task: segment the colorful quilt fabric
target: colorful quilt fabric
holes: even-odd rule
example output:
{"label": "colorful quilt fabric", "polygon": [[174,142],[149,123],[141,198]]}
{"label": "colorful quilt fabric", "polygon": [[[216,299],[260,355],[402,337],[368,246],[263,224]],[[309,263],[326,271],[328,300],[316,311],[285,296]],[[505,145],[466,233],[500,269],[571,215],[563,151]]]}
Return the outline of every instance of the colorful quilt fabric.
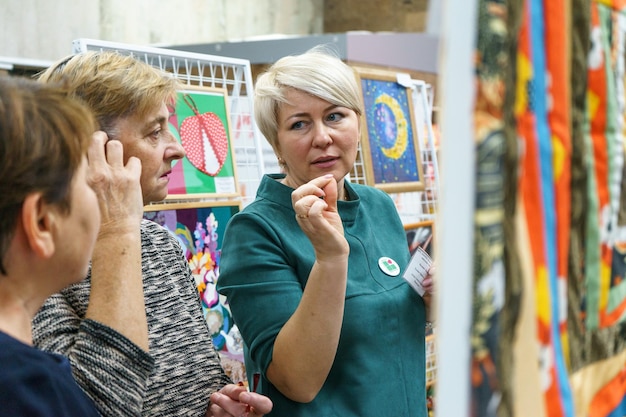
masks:
{"label": "colorful quilt fabric", "polygon": [[[471,379],[471,416],[495,416],[580,417],[623,417],[626,413],[626,146],[624,138],[626,131],[626,0],[555,0],[493,1],[480,0],[475,66],[476,81],[475,124],[476,156],[476,192],[474,220],[474,250]],[[507,130],[514,126],[518,145],[507,141]],[[513,103],[514,115],[511,121],[507,115],[507,104]]]}
{"label": "colorful quilt fabric", "polygon": [[239,211],[239,206],[225,206],[221,207],[195,207],[148,212],[144,212],[144,218],[151,220],[165,227],[179,242],[187,260],[195,281],[204,317],[212,337],[213,344],[220,357],[222,366],[234,382],[246,382],[246,378],[243,351],[243,341],[237,327],[234,322],[226,299],[217,292],[216,285],[219,278],[219,268],[221,256],[221,244],[223,233],[227,223],[234,214]]}
{"label": "colorful quilt fabric", "polygon": [[474,114],[476,146],[476,190],[474,224],[474,265],[471,373],[472,394],[471,416],[495,416],[500,404],[502,382],[511,379],[502,373],[503,368],[499,366],[500,314],[505,302],[504,239],[503,223],[504,219],[504,160],[506,140],[504,134],[503,105],[505,97],[505,77],[507,66],[507,46],[508,36],[506,6],[503,1],[479,1],[479,30],[476,51],[476,93]]}
{"label": "colorful quilt fabric", "polygon": [[[565,334],[565,278],[559,279],[557,272],[559,261],[557,255],[563,252],[558,250],[557,235],[558,230],[556,216],[554,147],[553,143],[557,143],[557,152],[563,153],[563,142],[553,142],[551,123],[563,119],[567,120],[568,115],[552,112],[549,120],[546,80],[546,73],[551,69],[560,69],[556,63],[548,66],[546,56],[547,51],[544,37],[545,17],[542,2],[533,0],[525,3],[525,11],[518,46],[518,84],[516,105],[518,130],[523,149],[520,165],[521,169],[519,191],[526,218],[525,222],[528,230],[536,297],[537,334],[542,392],[547,416],[573,416],[573,407],[564,355],[562,340]],[[560,13],[552,13],[551,18],[565,16],[563,7]],[[557,166],[559,176],[563,171],[563,165]],[[560,58],[551,56],[556,61]],[[550,28],[557,23],[552,22]],[[563,187],[566,194],[568,188]]]}
{"label": "colorful quilt fabric", "polygon": [[571,374],[572,388],[575,394],[577,416],[602,417],[624,416],[626,409],[626,327],[624,321],[626,314],[626,292],[624,280],[626,258],[624,250],[626,239],[626,224],[623,213],[624,209],[624,51],[626,28],[623,1],[593,1],[590,7],[590,46],[587,56],[587,89],[585,150],[588,158],[585,165],[587,181],[585,230],[583,248],[584,284],[578,298],[570,300],[580,304],[580,332],[570,332],[576,335],[575,352],[576,365]]}
{"label": "colorful quilt fabric", "polygon": [[[554,212],[554,277],[552,292],[559,300],[557,314],[558,328],[556,332],[560,340],[564,361],[566,366],[569,358],[569,343],[567,329],[567,301],[568,267],[571,209],[571,156],[572,152],[571,133],[571,112],[569,82],[570,69],[568,52],[571,48],[569,42],[569,8],[566,0],[544,1],[546,68],[550,81],[546,86],[548,99],[547,113],[550,136],[545,138],[552,152],[551,168],[553,180]],[[546,186],[550,188],[550,172],[546,171]],[[566,379],[566,369],[563,365],[563,379]]]}
{"label": "colorful quilt fabric", "polygon": [[584,273],[585,218],[587,211],[587,195],[586,191],[588,156],[585,145],[588,128],[586,115],[587,91],[587,66],[588,52],[590,48],[590,0],[571,0],[571,51],[569,60],[572,70],[568,80],[571,88],[571,113],[572,117],[571,156],[571,187],[570,194],[571,200],[569,257],[568,262],[568,280],[567,323],[569,344],[570,348],[568,362],[572,373],[587,364],[588,357],[585,347],[585,342],[587,335],[584,325],[584,305],[583,301],[585,292]]}
{"label": "colorful quilt fabric", "polygon": [[589,53],[587,118],[588,128],[586,147],[589,156],[587,170],[588,179],[587,188],[588,203],[585,248],[585,297],[581,300],[584,316],[584,323],[594,341],[594,348],[590,349],[589,362],[605,358],[624,347],[624,343],[600,348],[601,344],[614,344],[610,341],[602,342],[604,335],[624,326],[626,314],[626,284],[623,279],[626,268],[623,249],[626,233],[623,217],[619,215],[623,211],[624,131],[624,92],[623,88],[624,68],[625,17],[623,11],[617,11],[597,3],[592,3],[591,14],[591,48]]}

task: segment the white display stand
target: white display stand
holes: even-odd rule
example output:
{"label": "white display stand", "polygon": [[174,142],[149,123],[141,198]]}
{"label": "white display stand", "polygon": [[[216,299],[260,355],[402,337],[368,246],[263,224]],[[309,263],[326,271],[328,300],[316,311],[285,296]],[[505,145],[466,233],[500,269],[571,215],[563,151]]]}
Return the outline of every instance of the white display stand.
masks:
{"label": "white display stand", "polygon": [[[406,74],[398,74],[398,83],[412,89],[413,106],[415,122],[417,127],[417,139],[420,145],[420,149],[425,188],[424,191],[416,193],[418,197],[417,207],[419,207],[417,214],[417,222],[435,220],[439,193],[439,173],[437,149],[432,123],[433,101],[432,86],[421,80],[412,79]],[[406,224],[414,221],[402,221]]]}
{"label": "white display stand", "polygon": [[235,161],[242,197],[242,206],[246,205],[254,199],[260,180],[268,167],[276,165],[275,157],[269,146],[263,146],[263,138],[255,123],[253,115],[253,84],[249,60],[143,46],[88,39],[78,39],[73,42],[73,53],[91,50],[112,50],[135,57],[151,65],[171,73],[185,85],[225,88],[229,96],[230,132],[235,154]]}
{"label": "white display stand", "polygon": [[441,183],[435,245],[437,256],[437,369],[435,417],[470,416],[470,380],[472,294],[473,252],[473,223],[475,187],[475,176],[474,101],[475,97],[474,60],[478,6],[476,0],[444,0],[441,6],[442,16],[440,39],[440,59],[438,83],[438,93],[441,105],[440,122],[442,139],[439,148],[442,163],[440,167]]}

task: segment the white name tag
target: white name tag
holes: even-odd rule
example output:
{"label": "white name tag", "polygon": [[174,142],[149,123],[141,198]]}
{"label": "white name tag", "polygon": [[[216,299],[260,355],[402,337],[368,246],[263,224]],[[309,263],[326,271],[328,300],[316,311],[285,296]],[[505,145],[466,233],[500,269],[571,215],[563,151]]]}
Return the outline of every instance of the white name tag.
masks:
{"label": "white name tag", "polygon": [[411,287],[421,296],[423,296],[425,291],[424,287],[422,285],[423,280],[427,275],[433,260],[423,248],[419,246],[414,253],[402,277],[406,280]]}

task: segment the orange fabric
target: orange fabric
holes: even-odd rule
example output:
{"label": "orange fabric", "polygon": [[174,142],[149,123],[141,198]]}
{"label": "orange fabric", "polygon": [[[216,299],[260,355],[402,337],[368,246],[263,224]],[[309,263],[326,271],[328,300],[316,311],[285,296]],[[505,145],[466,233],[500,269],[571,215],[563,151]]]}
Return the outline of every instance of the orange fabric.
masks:
{"label": "orange fabric", "polygon": [[616,324],[622,316],[626,311],[626,298],[614,309],[608,313],[603,310],[600,313],[600,327],[608,327]]}
{"label": "orange fabric", "polygon": [[576,417],[588,417],[594,400],[598,394],[615,379],[619,377],[619,375],[626,367],[626,350],[609,358],[595,362],[582,368],[570,375],[571,386],[576,387],[574,398],[575,403]]}
{"label": "orange fabric", "polygon": [[[600,236],[604,234],[602,230],[606,227],[604,224],[610,204],[609,177],[609,159],[607,138],[608,86],[608,81],[606,73],[610,58],[601,46],[596,46],[595,52],[602,61],[594,66],[590,66],[588,72],[590,135],[592,144],[597,201],[598,205],[598,223],[597,227],[601,229]],[[607,327],[614,324],[626,307],[624,303],[612,312],[607,312],[610,287],[610,280],[612,256],[612,249],[608,240],[605,238],[599,242],[600,256],[600,267],[598,303],[598,327]],[[601,26],[598,3],[592,3],[591,12],[592,31],[600,31]],[[597,34],[593,39],[599,42],[602,38]],[[588,314],[594,314],[591,310]]]}
{"label": "orange fabric", "polygon": [[559,417],[565,415],[561,401],[555,362],[555,353],[550,330],[551,316],[550,309],[551,301],[547,263],[545,250],[545,226],[543,216],[543,205],[541,189],[541,177],[539,163],[539,153],[536,134],[536,121],[528,95],[527,89],[529,82],[533,79],[531,42],[530,41],[530,21],[528,13],[528,3],[526,3],[520,33],[518,50],[517,93],[516,112],[518,133],[524,145],[520,163],[520,181],[519,188],[525,211],[532,258],[534,263],[533,274],[536,280],[537,296],[535,305],[537,317],[537,335],[541,353],[544,357],[546,366],[540,372],[549,374],[548,379],[551,383],[549,387],[543,391],[543,396],[546,407],[546,414],[552,417]]}
{"label": "orange fabric", "polygon": [[[608,176],[608,160],[606,139],[605,137],[607,105],[606,93],[607,89],[606,70],[603,64],[597,68],[590,68],[588,74],[590,102],[590,130],[592,141],[595,164],[595,174],[598,187],[597,188],[598,202],[601,208],[609,202],[609,191],[606,185],[606,179]],[[600,26],[598,9],[596,4],[592,4],[591,13],[592,27],[598,28]]]}
{"label": "orange fabric", "polygon": [[605,417],[611,413],[622,401],[626,394],[626,363],[620,373],[614,378],[597,393],[590,404],[588,417]]}
{"label": "orange fabric", "polygon": [[624,10],[626,7],[626,0],[593,0],[592,2],[599,4],[601,4],[609,7],[615,10]]}
{"label": "orange fabric", "polygon": [[[546,60],[547,66],[551,81],[548,85],[548,92],[552,103],[548,113],[548,120],[552,136],[553,148],[553,162],[555,189],[556,235],[556,255],[557,279],[562,282],[562,286],[566,289],[567,283],[568,259],[570,231],[570,220],[571,198],[570,193],[572,144],[571,143],[571,123],[569,81],[570,77],[569,58],[570,47],[568,37],[570,31],[569,12],[566,0],[544,0]],[[566,363],[569,368],[569,346],[567,336],[567,324],[566,317],[559,317],[559,331]],[[567,300],[559,300],[560,304]]]}

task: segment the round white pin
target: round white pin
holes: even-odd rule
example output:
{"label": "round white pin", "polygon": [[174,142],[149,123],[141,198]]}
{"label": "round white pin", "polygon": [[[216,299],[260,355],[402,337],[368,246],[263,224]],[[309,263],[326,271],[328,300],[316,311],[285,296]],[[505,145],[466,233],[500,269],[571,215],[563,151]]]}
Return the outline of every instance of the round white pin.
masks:
{"label": "round white pin", "polygon": [[398,264],[392,259],[388,257],[381,257],[378,261],[378,265],[381,270],[387,275],[394,277],[398,276],[400,273],[400,268]]}

